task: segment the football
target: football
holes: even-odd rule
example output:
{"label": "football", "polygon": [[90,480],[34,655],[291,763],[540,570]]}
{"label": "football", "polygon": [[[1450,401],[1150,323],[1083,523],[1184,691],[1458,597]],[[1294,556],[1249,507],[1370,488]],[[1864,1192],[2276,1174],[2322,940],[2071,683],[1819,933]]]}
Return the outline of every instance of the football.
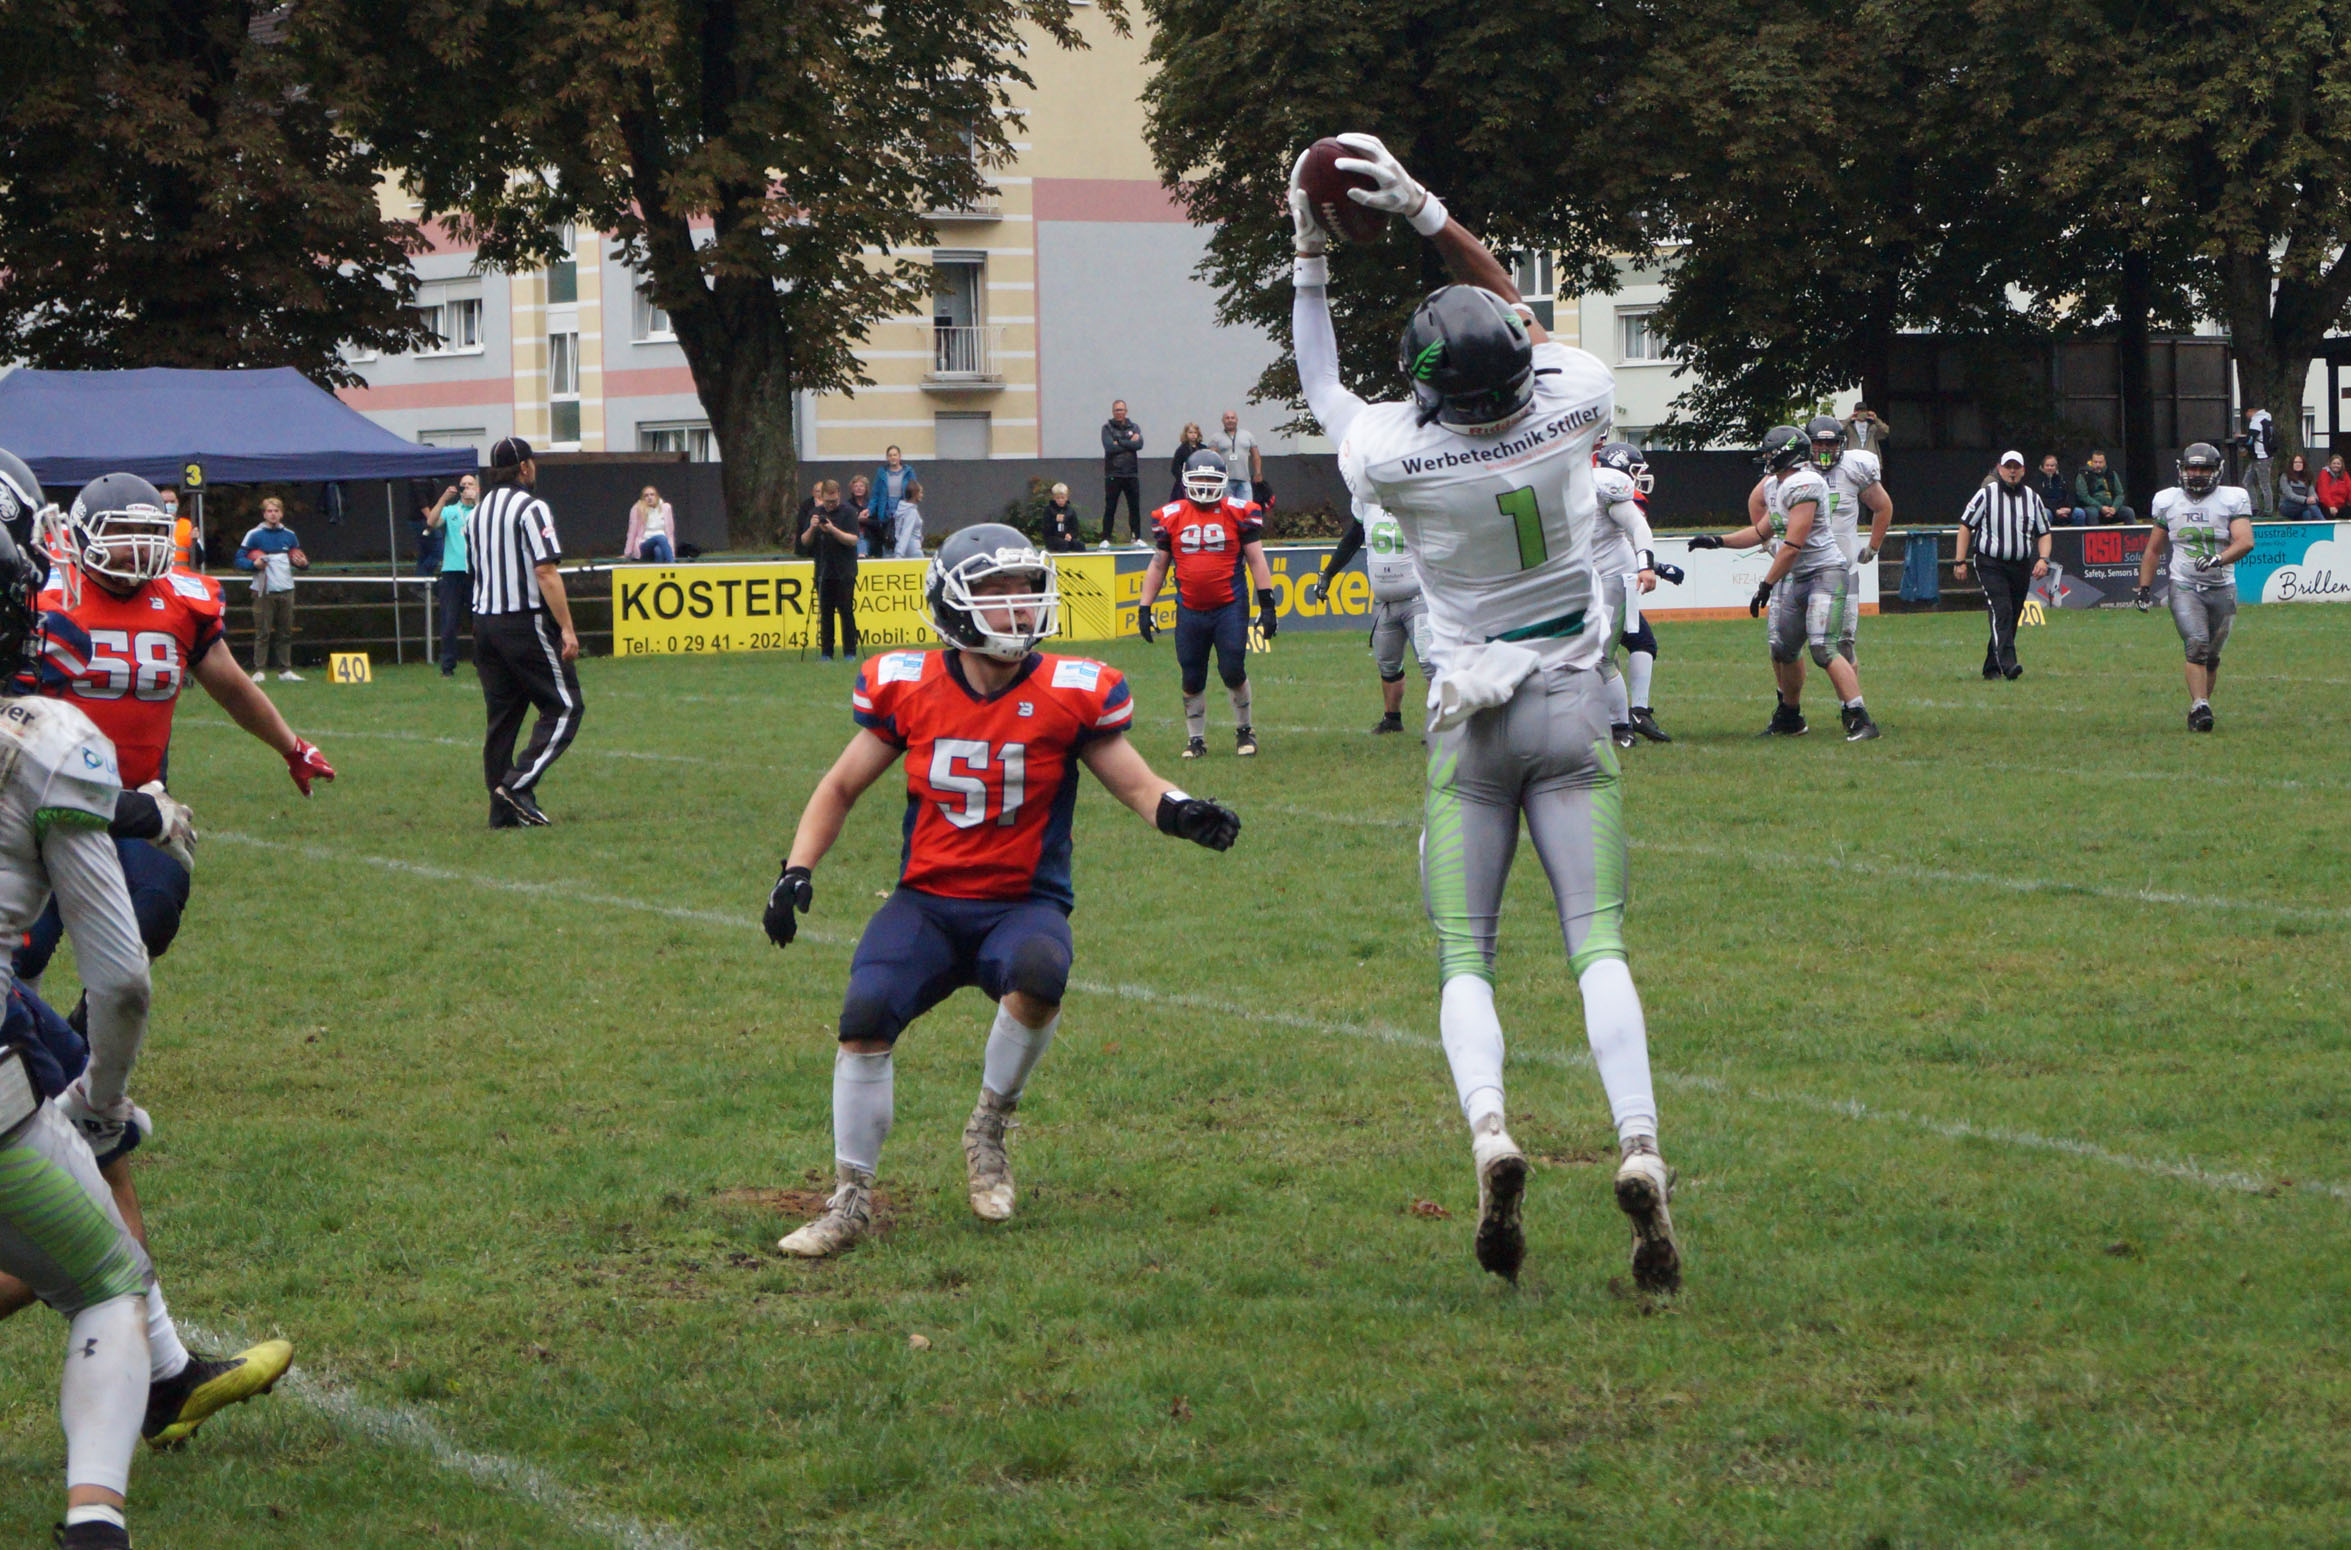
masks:
{"label": "football", "polygon": [[1323,137],[1309,147],[1299,177],[1316,222],[1330,237],[1357,242],[1375,239],[1387,225],[1387,213],[1370,209],[1349,198],[1345,192],[1349,187],[1369,189],[1375,185],[1367,175],[1340,170],[1336,164],[1341,158],[1352,158],[1358,154],[1335,138]]}

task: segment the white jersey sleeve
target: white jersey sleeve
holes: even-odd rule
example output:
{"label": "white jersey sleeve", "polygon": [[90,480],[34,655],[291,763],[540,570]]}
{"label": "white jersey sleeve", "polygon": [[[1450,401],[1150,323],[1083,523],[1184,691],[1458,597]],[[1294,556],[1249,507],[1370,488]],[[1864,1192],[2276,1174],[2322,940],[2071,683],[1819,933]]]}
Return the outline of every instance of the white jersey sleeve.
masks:
{"label": "white jersey sleeve", "polygon": [[1594,471],[1595,493],[1603,516],[1595,535],[1595,568],[1602,577],[1633,572],[1639,568],[1641,554],[1653,547],[1652,535],[1632,477],[1619,469],[1598,466]]}
{"label": "white jersey sleeve", "polygon": [[1845,567],[1848,563],[1831,523],[1828,484],[1819,471],[1802,467],[1783,479],[1767,479],[1765,487],[1766,506],[1775,539],[1785,541],[1791,513],[1809,502],[1816,506],[1814,518],[1800,552],[1787,574],[1804,576],[1829,567]]}
{"label": "white jersey sleeve", "polygon": [[1327,288],[1319,286],[1296,286],[1293,297],[1293,347],[1300,381],[1309,409],[1330,439],[1341,441],[1366,402],[1343,386],[1340,376],[1337,345],[1328,305]]}

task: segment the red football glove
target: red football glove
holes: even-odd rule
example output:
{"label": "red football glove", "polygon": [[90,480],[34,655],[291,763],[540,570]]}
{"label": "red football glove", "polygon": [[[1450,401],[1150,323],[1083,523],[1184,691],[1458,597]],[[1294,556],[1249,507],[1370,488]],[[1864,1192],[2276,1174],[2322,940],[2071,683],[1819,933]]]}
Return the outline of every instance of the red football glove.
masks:
{"label": "red football glove", "polygon": [[307,797],[311,794],[312,780],[317,779],[331,781],[335,779],[335,771],[314,744],[298,738],[296,749],[284,756],[292,779],[302,794]]}

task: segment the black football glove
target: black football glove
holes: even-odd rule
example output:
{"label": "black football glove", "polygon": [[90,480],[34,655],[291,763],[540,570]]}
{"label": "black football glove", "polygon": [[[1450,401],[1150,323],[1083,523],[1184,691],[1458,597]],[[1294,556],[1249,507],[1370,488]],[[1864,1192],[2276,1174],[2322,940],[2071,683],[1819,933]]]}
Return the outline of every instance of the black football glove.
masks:
{"label": "black football glove", "polygon": [[1229,850],[1240,830],[1241,820],[1237,813],[1212,799],[1195,798],[1174,789],[1162,794],[1158,805],[1156,823],[1162,834],[1184,838],[1216,851]]}
{"label": "black football glove", "polygon": [[1277,631],[1277,606],[1275,593],[1269,589],[1259,589],[1256,595],[1259,608],[1259,625],[1267,642],[1274,639]]}
{"label": "black football glove", "polygon": [[2135,591],[2134,597],[2136,608],[2142,612],[2149,611],[2153,600],[2152,588],[2148,586],[2138,586]]}
{"label": "black football glove", "polygon": [[1685,581],[1686,573],[1682,567],[1664,563],[1654,563],[1651,568],[1660,580],[1676,585],[1680,585]]}
{"label": "black football glove", "polygon": [[1759,584],[1749,604],[1750,618],[1759,617],[1771,598],[1774,584],[1767,580]]}
{"label": "black football glove", "polygon": [[1699,535],[1688,539],[1688,547],[1693,551],[1722,549],[1724,545],[1720,537],[1713,535]]}
{"label": "black football glove", "polygon": [[1327,578],[1319,574],[1304,582],[1301,589],[1302,599],[1308,603],[1318,603],[1327,597],[1329,592],[1329,582]]}
{"label": "black football glove", "polygon": [[1137,631],[1140,638],[1145,644],[1154,643],[1158,631],[1153,608],[1149,606],[1139,606],[1137,613]]}
{"label": "black football glove", "polygon": [[787,863],[772,890],[763,913],[762,926],[773,944],[780,948],[787,946],[794,940],[797,930],[797,913],[810,912],[813,901],[812,876],[808,868]]}

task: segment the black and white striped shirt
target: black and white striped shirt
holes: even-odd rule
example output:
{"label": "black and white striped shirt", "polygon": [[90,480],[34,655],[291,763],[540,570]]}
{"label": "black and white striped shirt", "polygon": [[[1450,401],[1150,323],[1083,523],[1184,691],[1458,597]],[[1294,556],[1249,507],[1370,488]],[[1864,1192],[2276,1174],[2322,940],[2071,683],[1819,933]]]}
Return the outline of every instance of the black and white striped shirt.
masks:
{"label": "black and white striped shirt", "polygon": [[2025,482],[2012,487],[1996,476],[1991,483],[1975,492],[1960,520],[1972,532],[1974,550],[1984,558],[2020,561],[2036,557],[2036,538],[2051,531],[2048,510],[2038,494]]}
{"label": "black and white striped shirt", "polygon": [[466,543],[473,611],[477,616],[541,612],[544,606],[534,573],[535,565],[560,561],[562,553],[550,511],[545,502],[520,485],[505,485],[486,490],[467,524]]}

